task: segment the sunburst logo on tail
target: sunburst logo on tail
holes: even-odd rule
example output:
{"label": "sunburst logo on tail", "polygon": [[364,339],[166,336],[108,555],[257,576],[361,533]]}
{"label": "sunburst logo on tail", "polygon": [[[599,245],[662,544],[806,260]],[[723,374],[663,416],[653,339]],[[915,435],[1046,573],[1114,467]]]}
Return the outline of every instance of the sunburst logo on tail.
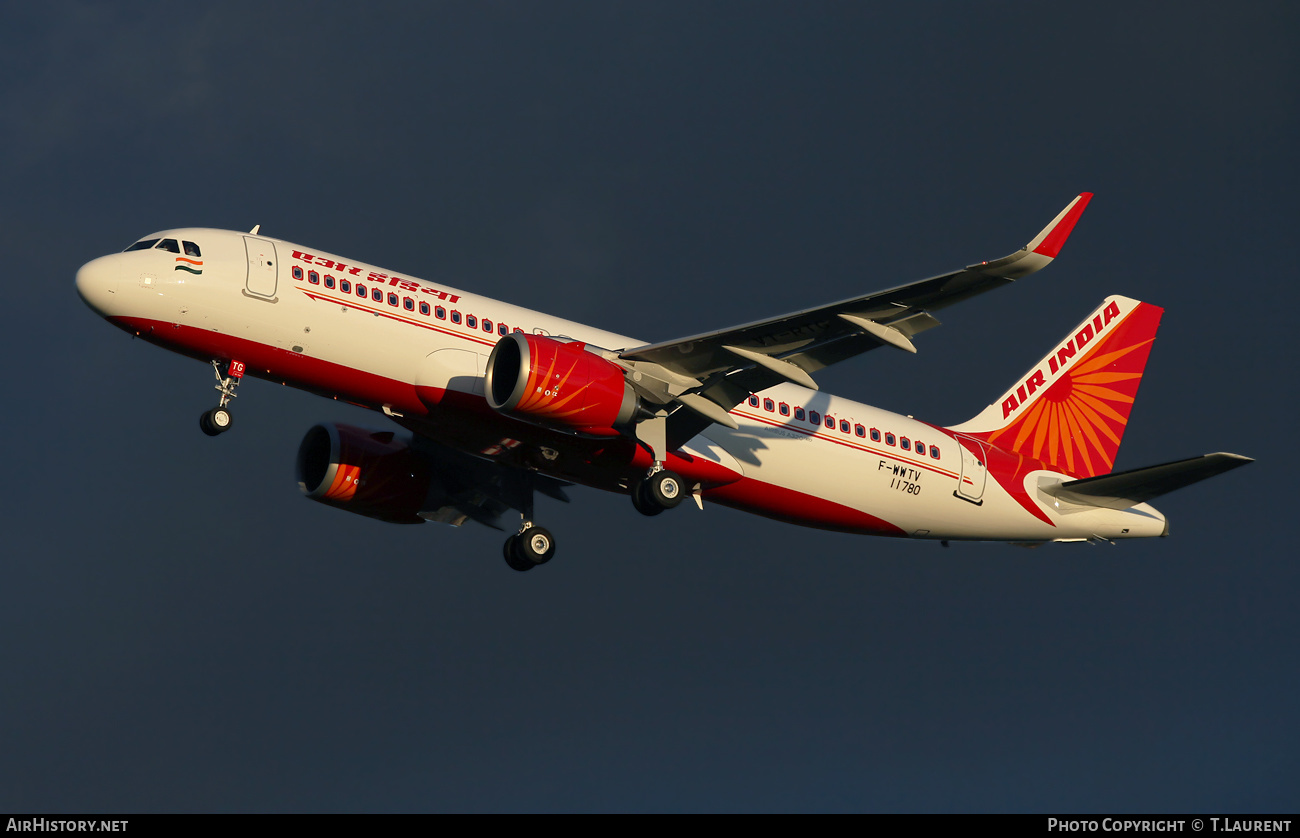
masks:
{"label": "sunburst logo on tail", "polygon": [[1107,473],[1112,469],[1163,311],[1155,306],[1122,297],[1111,297],[1067,336],[1062,342],[999,400],[974,419],[958,428],[999,448],[1078,478]]}
{"label": "sunburst logo on tail", "polygon": [[[1141,303],[1118,326],[1103,337],[1084,357],[1060,373],[1054,382],[1010,424],[987,435],[991,444],[1028,456],[1075,476],[1086,477],[1107,473],[1112,469],[1154,338],[1161,310]],[[1077,340],[1085,333],[1081,331],[1072,341]]]}

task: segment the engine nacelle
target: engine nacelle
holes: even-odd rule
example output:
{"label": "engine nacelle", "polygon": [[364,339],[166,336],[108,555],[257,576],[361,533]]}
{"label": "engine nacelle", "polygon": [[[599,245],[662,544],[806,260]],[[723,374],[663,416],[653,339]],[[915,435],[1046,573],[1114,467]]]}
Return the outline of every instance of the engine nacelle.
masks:
{"label": "engine nacelle", "polygon": [[534,424],[594,436],[614,436],[634,418],[638,403],[637,397],[626,379],[622,368],[588,349],[586,344],[515,332],[499,339],[489,358],[485,379],[486,398],[490,406],[503,413]]}
{"label": "engine nacelle", "polygon": [[310,499],[354,513],[392,523],[424,523],[417,513],[423,509],[430,489],[432,473],[431,465],[391,432],[378,432],[341,424],[319,424],[309,430],[300,445],[297,460],[298,486]]}

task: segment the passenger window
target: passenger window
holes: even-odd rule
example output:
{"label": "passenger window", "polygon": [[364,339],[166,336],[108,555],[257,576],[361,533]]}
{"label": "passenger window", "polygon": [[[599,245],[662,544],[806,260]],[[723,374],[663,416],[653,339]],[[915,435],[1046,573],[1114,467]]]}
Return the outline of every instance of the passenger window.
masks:
{"label": "passenger window", "polygon": [[833,417],[829,415],[826,415],[824,423],[826,427],[833,430],[835,427],[835,421]]}
{"label": "passenger window", "polygon": [[886,432],[885,437],[885,443],[890,446],[894,446],[896,441],[895,436],[891,433]]}
{"label": "passenger window", "polygon": [[403,306],[405,310],[411,311],[415,311],[415,303],[413,299],[409,297],[403,297]]}
{"label": "passenger window", "polygon": [[397,307],[399,304],[399,299],[397,294],[390,292],[387,296],[388,300],[388,304],[393,307]]}
{"label": "passenger window", "polygon": [[839,424],[841,432],[846,433],[850,433],[850,421],[841,419]]}
{"label": "passenger window", "polygon": [[466,315],[465,323],[468,328],[473,329],[477,328],[477,320],[476,316],[472,315]]}
{"label": "passenger window", "polygon": [[159,241],[159,239],[147,239],[135,243],[128,247],[124,252],[129,252],[141,250],[152,249]]}
{"label": "passenger window", "polygon": [[748,402],[751,406],[756,407],[759,405],[759,398],[755,395],[751,395],[748,400]]}
{"label": "passenger window", "polygon": [[201,254],[199,246],[193,242],[185,241],[184,240],[183,245],[185,255],[197,258],[201,258]]}
{"label": "passenger window", "polygon": [[788,404],[784,403],[779,403],[779,413],[784,416],[790,416],[790,409]]}
{"label": "passenger window", "polygon": [[774,410],[775,405],[773,400],[769,398],[765,398],[763,404],[764,410],[770,412]]}
{"label": "passenger window", "polygon": [[339,289],[343,293],[351,293],[351,284],[349,280],[345,279],[340,281]]}
{"label": "passenger window", "polygon": [[881,432],[875,428],[871,428],[870,431],[870,439],[876,442],[881,442]]}
{"label": "passenger window", "polygon": [[809,423],[816,425],[820,425],[821,419],[819,412],[813,410],[809,412]]}
{"label": "passenger window", "polygon": [[319,273],[313,270],[308,272],[308,281],[310,284],[319,285],[320,283],[320,278]]}
{"label": "passenger window", "polygon": [[904,450],[910,450],[911,444],[909,438],[904,437],[900,439],[900,447]]}
{"label": "passenger window", "polygon": [[462,321],[462,317],[460,312],[453,310],[451,313],[451,322],[455,324],[460,324]]}
{"label": "passenger window", "polygon": [[940,459],[940,453],[938,448],[932,445],[931,445],[929,450],[930,452],[930,456],[935,459]]}
{"label": "passenger window", "polygon": [[503,336],[509,334],[509,329],[507,325],[503,323],[498,323],[498,334]]}
{"label": "passenger window", "polygon": [[926,451],[925,445],[923,443],[918,441],[916,444],[916,452],[920,455],[924,456]]}
{"label": "passenger window", "polygon": [[357,296],[364,298],[367,296],[367,288],[363,284],[359,283],[356,286],[356,292]]}
{"label": "passenger window", "polygon": [[439,306],[435,308],[435,317],[438,319],[446,319],[446,308]]}
{"label": "passenger window", "polygon": [[493,332],[493,326],[492,321],[488,319],[484,319],[482,322],[482,330],[486,332]]}
{"label": "passenger window", "polygon": [[866,434],[866,430],[864,426],[860,424],[856,424],[854,428],[855,435],[861,438],[865,438]]}
{"label": "passenger window", "polygon": [[304,275],[302,268],[298,266],[294,266],[292,269],[292,275],[295,280],[302,280]]}
{"label": "passenger window", "polygon": [[794,413],[796,419],[802,421],[806,419],[806,413],[804,408],[800,407],[796,407]]}
{"label": "passenger window", "polygon": [[326,275],[324,278],[324,286],[329,289],[334,289],[336,284],[336,279],[331,275]]}
{"label": "passenger window", "polygon": [[427,302],[421,301],[419,304],[419,310],[421,315],[428,316],[431,310],[430,306]]}
{"label": "passenger window", "polygon": [[384,297],[382,289],[377,288],[373,288],[371,291],[371,299],[377,302],[383,302]]}

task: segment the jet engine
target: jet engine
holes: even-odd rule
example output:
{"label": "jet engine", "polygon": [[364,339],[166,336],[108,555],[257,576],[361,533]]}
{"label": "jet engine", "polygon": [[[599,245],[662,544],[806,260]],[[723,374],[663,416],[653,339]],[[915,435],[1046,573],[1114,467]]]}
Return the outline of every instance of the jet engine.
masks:
{"label": "jet engine", "polygon": [[344,424],[318,424],[308,431],[300,446],[297,459],[297,475],[300,488],[310,499],[357,514],[391,523],[424,523],[417,515],[424,507],[430,489],[432,473],[430,464],[391,432],[372,431]]}
{"label": "jet engine", "polygon": [[503,413],[533,424],[593,436],[615,436],[634,419],[639,400],[626,380],[623,368],[596,353],[584,343],[515,332],[500,339],[494,348],[488,362],[485,379],[486,398],[490,406]]}

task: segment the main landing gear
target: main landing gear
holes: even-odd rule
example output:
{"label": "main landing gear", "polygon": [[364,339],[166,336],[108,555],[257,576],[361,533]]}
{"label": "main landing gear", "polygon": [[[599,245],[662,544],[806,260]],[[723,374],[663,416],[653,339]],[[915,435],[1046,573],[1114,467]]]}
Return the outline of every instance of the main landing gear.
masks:
{"label": "main landing gear", "polygon": [[667,454],[667,413],[661,410],[657,414],[638,423],[635,430],[637,440],[649,450],[654,461],[646,476],[629,487],[633,506],[644,515],[654,516],[677,506],[683,499],[685,488],[680,476],[664,467]]}
{"label": "main landing gear", "polygon": [[503,557],[510,568],[519,572],[527,571],[547,562],[554,556],[556,549],[555,539],[549,531],[533,523],[533,490],[529,488],[521,504],[521,526],[517,533],[507,538],[503,546]]}
{"label": "main landing gear", "polygon": [[679,505],[683,498],[684,488],[680,475],[661,467],[630,486],[630,493],[634,507],[645,516],[654,516]]}
{"label": "main landing gear", "polygon": [[503,546],[503,555],[508,566],[514,570],[524,572],[547,562],[554,556],[556,547],[554,538],[549,531],[526,521],[522,530],[507,538]]}
{"label": "main landing gear", "polygon": [[218,406],[205,412],[200,416],[199,423],[201,430],[209,436],[216,436],[229,430],[233,423],[233,417],[228,407],[229,401],[236,397],[236,390],[244,374],[245,365],[237,360],[231,360],[223,376],[220,360],[211,361],[217,381],[215,388],[221,395]]}

